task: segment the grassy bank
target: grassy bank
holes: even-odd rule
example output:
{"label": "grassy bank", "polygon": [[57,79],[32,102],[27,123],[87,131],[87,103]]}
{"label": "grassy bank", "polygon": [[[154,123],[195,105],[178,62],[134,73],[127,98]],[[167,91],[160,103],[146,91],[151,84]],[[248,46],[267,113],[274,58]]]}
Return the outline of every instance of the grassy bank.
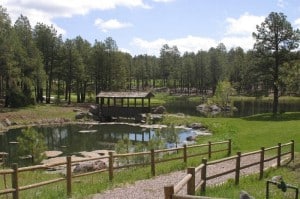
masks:
{"label": "grassy bank", "polygon": [[203,142],[230,139],[233,141],[233,152],[242,151],[240,152],[256,150],[262,147],[274,146],[278,143],[283,143],[291,141],[289,140],[294,140],[296,144],[296,151],[300,152],[300,142],[300,112],[295,113],[285,113],[277,117],[273,117],[272,114],[264,114],[241,118],[206,118],[186,116],[182,116],[172,115],[166,116],[163,122],[165,124],[185,125],[189,123],[198,122],[202,123],[206,126],[213,132],[213,136],[209,137],[200,137],[198,141],[201,143]]}
{"label": "grassy bank", "polygon": [[[0,122],[4,123],[2,122],[7,119],[11,122],[11,126],[0,125],[0,131],[6,131],[11,128],[16,128],[25,126],[30,125],[49,124],[58,123],[63,123],[73,121],[75,121],[75,117],[76,113],[72,110],[79,107],[70,106],[60,106],[45,104],[41,105],[31,106],[17,109],[11,108],[0,108]],[[80,108],[85,109],[81,107],[80,107]]]}

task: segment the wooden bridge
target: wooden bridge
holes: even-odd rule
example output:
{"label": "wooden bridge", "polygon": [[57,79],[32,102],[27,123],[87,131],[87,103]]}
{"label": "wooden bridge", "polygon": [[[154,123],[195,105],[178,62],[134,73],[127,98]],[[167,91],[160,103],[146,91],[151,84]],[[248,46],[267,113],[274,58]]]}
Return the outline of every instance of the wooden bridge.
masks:
{"label": "wooden bridge", "polygon": [[124,117],[131,118],[136,117],[140,114],[145,113],[149,113],[151,110],[151,103],[150,99],[155,96],[154,95],[154,94],[150,92],[101,92],[96,96],[96,100],[100,107],[100,114],[99,112],[100,117],[105,118],[120,117]]}

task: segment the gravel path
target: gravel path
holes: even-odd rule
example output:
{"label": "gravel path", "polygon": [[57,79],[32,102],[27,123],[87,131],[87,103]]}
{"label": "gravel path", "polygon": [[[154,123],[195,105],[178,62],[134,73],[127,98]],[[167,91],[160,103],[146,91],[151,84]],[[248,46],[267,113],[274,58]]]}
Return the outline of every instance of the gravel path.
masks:
{"label": "gravel path", "polygon": [[[181,180],[183,179],[186,174],[186,170],[174,172],[167,174],[154,177],[150,179],[143,180],[137,181],[133,184],[123,186],[119,188],[112,189],[100,194],[96,194],[88,197],[90,199],[147,199],[164,199],[164,186],[177,184]],[[236,161],[234,160],[228,160],[228,161],[212,165],[207,166],[207,177],[226,171],[235,167]],[[222,183],[231,178],[234,178],[235,174],[231,173],[226,175],[207,181],[207,186],[210,186]],[[259,153],[254,155],[251,155],[241,158],[241,166],[260,161]],[[243,169],[239,175],[245,175],[259,172],[259,165],[244,169]],[[270,167],[276,165],[276,159],[265,163],[265,168]],[[180,194],[186,194],[186,187],[180,191]],[[196,183],[201,177],[196,175]]]}

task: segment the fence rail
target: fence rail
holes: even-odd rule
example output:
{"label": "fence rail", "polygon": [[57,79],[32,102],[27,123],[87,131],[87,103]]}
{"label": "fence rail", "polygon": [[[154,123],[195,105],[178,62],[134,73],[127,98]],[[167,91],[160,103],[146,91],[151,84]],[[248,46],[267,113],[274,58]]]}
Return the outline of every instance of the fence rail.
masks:
{"label": "fence rail", "polygon": [[[281,166],[282,157],[290,155],[290,161],[294,160],[294,148],[295,144],[293,139],[291,142],[283,144],[279,143],[275,146],[267,148],[261,147],[261,150],[245,153],[237,152],[237,155],[213,161],[207,162],[207,159],[202,159],[202,164],[195,168],[191,167],[187,169],[187,175],[179,182],[175,185],[164,186],[164,191],[165,199],[179,198],[183,199],[187,199],[191,198],[200,199],[204,197],[200,196],[194,196],[197,191],[200,191],[201,195],[205,195],[207,181],[229,174],[234,173],[235,184],[238,185],[240,178],[240,171],[247,168],[259,165],[259,170],[257,171],[259,174],[259,179],[263,179],[263,173],[265,168],[264,163],[272,160],[276,160],[276,165],[277,167]],[[223,172],[216,174],[208,176],[207,168],[211,166],[221,163],[226,162],[235,160],[235,167],[233,164],[233,168]],[[244,165],[241,164],[242,159],[252,155],[259,155],[259,161],[248,163]],[[276,150],[276,155],[266,158],[265,152]],[[184,187],[188,187],[185,195],[179,195],[179,193]],[[289,147],[289,151],[285,152],[282,152],[282,148]],[[199,173],[201,176],[200,180],[197,183],[196,177]]]}
{"label": "fence rail", "polygon": [[[230,155],[231,151],[231,140],[230,140],[215,143],[209,142],[206,144],[186,146],[176,148],[159,150],[153,150],[145,152],[136,153],[120,154],[114,154],[113,152],[109,152],[109,155],[95,158],[85,158],[81,160],[72,160],[71,156],[66,156],[66,161],[58,163],[45,165],[40,165],[18,168],[18,164],[12,164],[12,169],[0,170],[0,175],[6,176],[7,175],[11,175],[11,187],[0,190],[0,195],[7,194],[12,194],[13,199],[18,199],[20,191],[31,189],[38,187],[60,182],[62,181],[66,181],[66,191],[69,198],[72,194],[72,179],[75,178],[94,174],[104,172],[108,172],[109,180],[112,181],[114,177],[115,172],[114,171],[118,169],[125,168],[140,166],[150,166],[152,176],[155,176],[156,172],[156,168],[159,163],[167,162],[177,160],[181,160],[187,164],[188,158],[206,155],[210,158],[212,154],[219,153],[225,151],[228,153],[225,155]],[[29,172],[39,170],[45,170],[57,166],[66,166],[66,176],[58,178],[32,184],[21,186],[19,184],[19,180],[18,176],[20,172]],[[104,160],[108,160],[107,168],[95,171],[77,174],[72,173],[72,165],[82,162],[98,160]],[[149,156],[150,161],[145,161],[141,163],[133,163],[127,160],[127,164],[117,165],[117,160],[121,158],[126,158],[137,157],[140,156]],[[194,154],[188,152],[192,151],[189,149],[195,149],[206,148],[207,148],[206,152]],[[174,153],[178,154],[178,157],[162,158],[164,153]],[[225,148],[219,149],[215,149],[213,148],[218,145],[225,145]],[[182,154],[179,154],[179,151],[182,151]],[[176,188],[179,189],[180,187]]]}

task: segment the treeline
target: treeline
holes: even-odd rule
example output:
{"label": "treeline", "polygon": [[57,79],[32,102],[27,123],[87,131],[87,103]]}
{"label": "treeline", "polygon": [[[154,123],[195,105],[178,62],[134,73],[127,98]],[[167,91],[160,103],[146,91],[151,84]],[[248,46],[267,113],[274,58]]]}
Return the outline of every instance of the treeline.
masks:
{"label": "treeline", "polygon": [[[272,65],[274,61],[271,57],[265,56],[256,48],[245,52],[242,48],[238,47],[227,50],[225,45],[221,43],[216,47],[212,47],[207,51],[200,51],[196,53],[186,52],[181,54],[176,46],[162,45],[159,57],[146,55],[131,56],[130,54],[119,51],[116,41],[109,37],[101,41],[96,41],[92,44],[80,36],[63,41],[62,36],[58,34],[54,27],[39,22],[32,28],[27,17],[21,15],[13,25],[6,9],[0,6],[0,97],[5,99],[5,107],[16,107],[43,102],[50,103],[50,98],[55,95],[56,99],[63,99],[71,104],[71,93],[76,93],[76,102],[81,103],[91,100],[101,91],[147,90],[158,88],[168,88],[174,92],[206,94],[208,92],[215,92],[218,82],[223,81],[229,81],[238,94],[249,95],[268,95],[274,89],[274,75]],[[300,94],[300,51],[288,51],[281,60],[280,66],[278,86],[281,94]]]}

